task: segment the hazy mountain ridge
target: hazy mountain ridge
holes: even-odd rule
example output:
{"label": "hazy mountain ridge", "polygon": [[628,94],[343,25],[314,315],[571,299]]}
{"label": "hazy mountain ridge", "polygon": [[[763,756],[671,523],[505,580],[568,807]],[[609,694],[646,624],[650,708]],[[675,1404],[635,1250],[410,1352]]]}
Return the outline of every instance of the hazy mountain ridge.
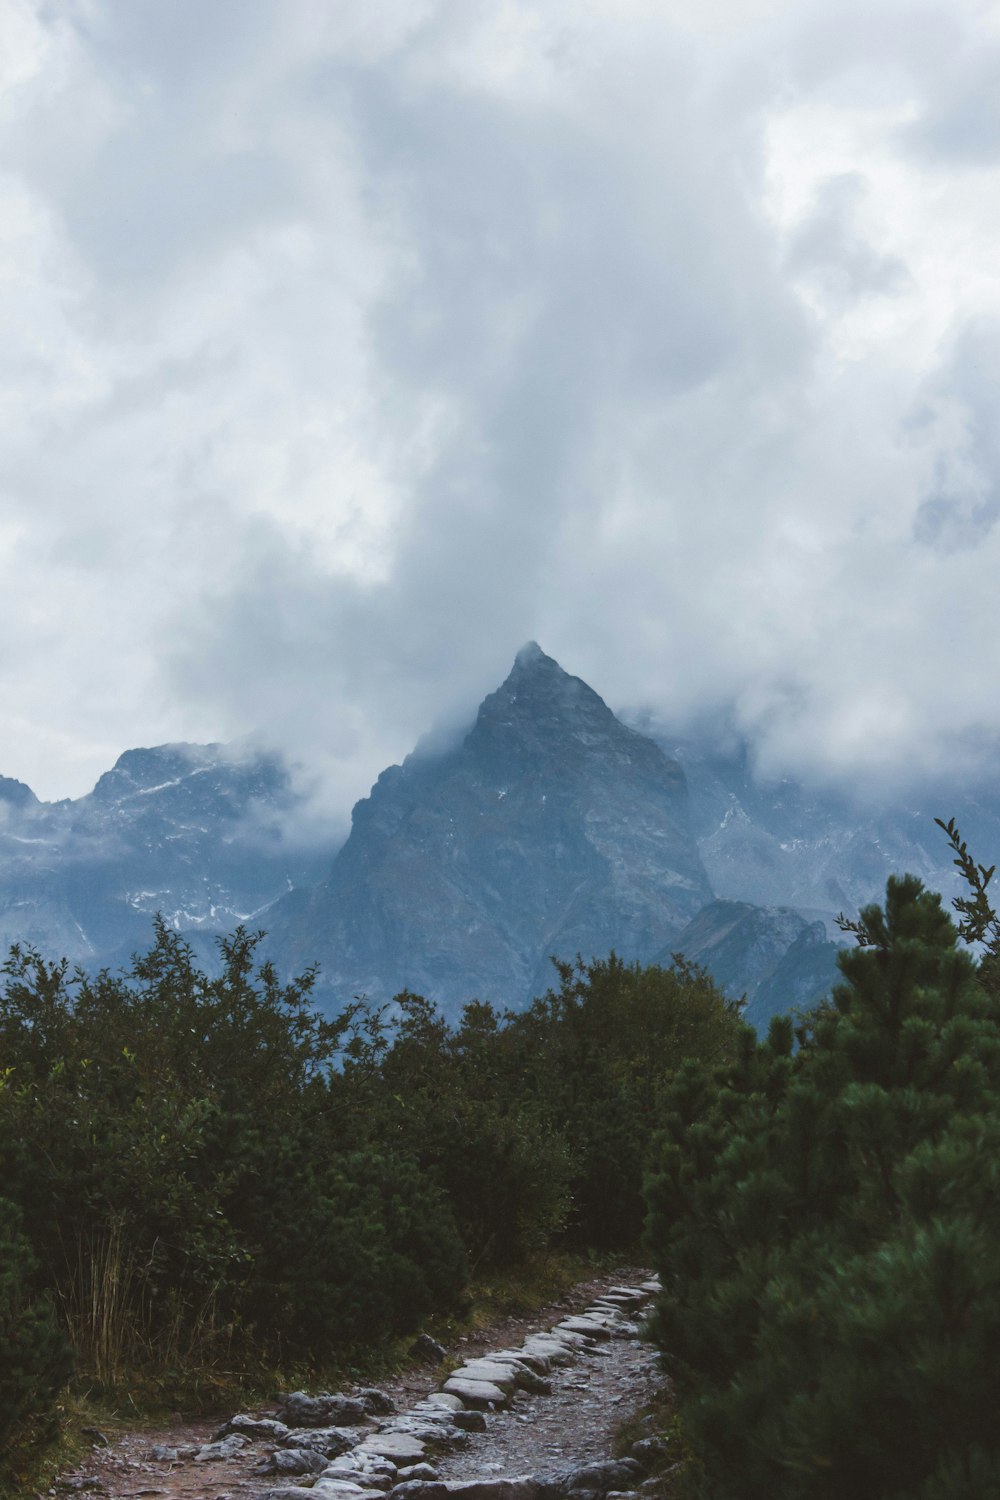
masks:
{"label": "hazy mountain ridge", "polygon": [[21,941],[78,962],[110,961],[149,944],[151,917],[159,911],[172,926],[189,931],[225,931],[257,914],[288,886],[317,879],[330,854],[291,847],[282,832],[297,799],[287,768],[274,755],[243,755],[230,746],[177,744],[124,752],[89,794],[79,799],[42,804],[22,783],[3,783],[3,821],[0,827],[0,945]]}
{"label": "hazy mountain ridge", "polygon": [[290,831],[302,825],[305,804],[281,758],[222,745],[171,745],[125,751],[85,798],[46,804],[21,782],[0,777],[0,946],[18,941],[90,966],[122,962],[149,943],[154,912],[191,937],[202,962],[212,962],[214,936],[244,922],[268,930],[268,950],[286,975],[320,964],[319,1003],[335,1009],[360,992],[379,1002],[406,988],[424,992],[453,1014],[472,997],[520,1007],[552,982],[551,955],[668,961],[676,950],[707,966],[731,995],[747,995],[749,1017],[761,1025],[778,1009],[813,1003],[836,977],[837,914],[880,897],[888,874],[909,869],[947,895],[957,887],[949,850],[932,817],[952,812],[983,855],[1000,844],[1000,800],[981,788],[924,808],[885,800],[877,806],[755,774],[749,747],[726,729],[679,735],[652,723],[626,724],[584,683],[531,643],[519,653],[508,679],[484,700],[467,734],[444,745],[428,736],[401,765],[386,768],[355,810],[347,843],[304,846]]}

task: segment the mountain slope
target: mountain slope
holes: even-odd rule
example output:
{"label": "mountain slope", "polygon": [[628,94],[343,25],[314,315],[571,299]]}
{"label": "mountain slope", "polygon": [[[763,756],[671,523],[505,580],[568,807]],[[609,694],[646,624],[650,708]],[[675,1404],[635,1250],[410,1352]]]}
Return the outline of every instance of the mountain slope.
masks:
{"label": "mountain slope", "polygon": [[604,955],[613,947],[625,958],[649,959],[712,897],[690,830],[684,773],[652,741],[621,724],[594,691],[531,643],[519,653],[509,677],[481,706],[472,729],[457,747],[440,755],[417,752],[380,775],[369,797],[354,808],[352,832],[322,887],[281,900],[267,915],[274,950],[286,972],[318,959],[325,993],[342,1001],[359,992],[381,1001],[405,987],[421,991],[451,1010],[476,997],[504,1005],[521,1006],[550,984],[549,956]]}
{"label": "mountain slope", "polygon": [[190,932],[223,933],[252,917],[291,885],[316,880],[329,862],[329,854],[291,847],[282,832],[297,800],[287,769],[272,755],[240,755],[233,747],[177,745],[126,751],[86,797],[49,804],[39,802],[26,786],[7,780],[0,781],[0,951],[17,941],[89,966],[122,960],[151,941],[151,917],[159,911],[173,927]]}

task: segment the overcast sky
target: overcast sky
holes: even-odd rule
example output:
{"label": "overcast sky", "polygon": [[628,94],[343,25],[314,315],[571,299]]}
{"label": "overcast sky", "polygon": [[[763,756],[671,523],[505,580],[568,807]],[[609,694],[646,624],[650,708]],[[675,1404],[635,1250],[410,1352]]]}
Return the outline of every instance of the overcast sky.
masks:
{"label": "overcast sky", "polygon": [[126,746],[262,734],[321,772],[328,805],[344,808],[436,721],[460,718],[506,674],[517,647],[532,637],[614,705],[682,718],[726,703],[772,765],[849,778],[909,774],[990,754],[1000,723],[1000,6],[969,0],[79,0],[0,0],[0,768],[49,798],[82,793]]}

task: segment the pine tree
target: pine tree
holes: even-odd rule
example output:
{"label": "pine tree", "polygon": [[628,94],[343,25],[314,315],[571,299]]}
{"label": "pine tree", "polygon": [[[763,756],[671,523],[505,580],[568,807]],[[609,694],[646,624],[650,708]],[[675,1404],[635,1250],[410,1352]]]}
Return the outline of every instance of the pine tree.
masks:
{"label": "pine tree", "polygon": [[[994,1409],[1000,1363],[1000,1022],[996,1005],[937,897],[906,876],[889,882],[884,909],[866,907],[855,929],[860,945],[842,955],[843,984],[794,1040],[788,1020],[777,1021],[763,1044],[746,1035],[738,1064],[721,1077],[691,1068],[673,1089],[659,1173],[652,1185],[650,1234],[664,1283],[656,1333],[680,1384],[685,1427],[696,1458],[688,1482],[703,1497],[781,1500],[958,1500],[989,1493],[1000,1452]],[[973,1472],[984,1477],[982,1491],[968,1488]]]}

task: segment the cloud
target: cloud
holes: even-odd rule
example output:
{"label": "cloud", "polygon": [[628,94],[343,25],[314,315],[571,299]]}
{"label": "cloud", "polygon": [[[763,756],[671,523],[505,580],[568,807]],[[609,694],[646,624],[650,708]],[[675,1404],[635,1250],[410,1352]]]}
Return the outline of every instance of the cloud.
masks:
{"label": "cloud", "polygon": [[0,111],[0,533],[4,770],[48,795],[80,792],[128,744],[260,735],[297,757],[340,813],[437,721],[460,722],[530,636],[619,705],[683,717],[727,708],[773,763],[834,778],[924,775],[983,754],[1000,727],[992,633],[998,464],[991,417],[1000,299],[994,272],[993,33],[977,4],[643,3],[418,0],[227,3],[89,0],[71,12],[7,0],[9,82]]}

